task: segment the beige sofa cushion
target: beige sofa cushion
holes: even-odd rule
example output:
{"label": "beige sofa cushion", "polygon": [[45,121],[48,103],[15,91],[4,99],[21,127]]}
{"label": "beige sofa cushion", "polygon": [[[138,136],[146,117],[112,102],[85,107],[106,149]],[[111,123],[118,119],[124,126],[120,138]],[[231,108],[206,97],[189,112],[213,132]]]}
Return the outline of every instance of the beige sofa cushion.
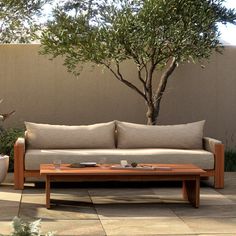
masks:
{"label": "beige sofa cushion", "polygon": [[203,150],[159,149],[69,149],[61,150],[47,149],[41,150],[31,149],[26,151],[25,160],[25,166],[26,170],[39,170],[40,164],[49,164],[53,163],[53,160],[58,159],[62,161],[62,163],[76,163],[90,161],[99,163],[118,164],[122,160],[126,159],[129,163],[134,162],[142,163],[177,164],[187,164],[191,163],[196,165],[204,169],[214,169],[214,157],[213,153]]}
{"label": "beige sofa cushion", "polygon": [[26,137],[28,148],[32,148],[36,149],[43,148],[55,149],[92,148],[115,148],[114,134],[115,130],[115,122],[101,123],[100,124],[77,126],[54,125],[25,122],[26,127],[27,131]]}
{"label": "beige sofa cushion", "polygon": [[118,137],[118,148],[165,148],[188,149],[202,149],[203,128],[205,121],[201,121],[192,123],[176,125],[152,126],[122,122],[116,121]]}

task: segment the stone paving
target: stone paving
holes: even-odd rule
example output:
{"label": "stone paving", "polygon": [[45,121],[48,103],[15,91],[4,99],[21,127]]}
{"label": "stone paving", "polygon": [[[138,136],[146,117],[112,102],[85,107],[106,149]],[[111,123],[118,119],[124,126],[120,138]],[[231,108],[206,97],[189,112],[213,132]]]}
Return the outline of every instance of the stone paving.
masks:
{"label": "stone paving", "polygon": [[212,182],[208,181],[202,182],[201,193],[201,204],[199,209],[194,208],[182,199],[181,190],[180,186],[171,184],[167,187],[163,184],[153,183],[144,186],[142,182],[133,186],[129,184],[122,188],[120,184],[114,187],[108,184],[104,187],[96,187],[95,183],[89,187],[73,188],[66,186],[63,188],[52,188],[52,208],[49,210],[45,208],[45,199],[44,188],[38,188],[29,183],[23,191],[13,190],[12,175],[8,173],[8,177],[0,187],[0,234],[9,235],[11,231],[11,222],[14,216],[18,216],[26,220],[42,219],[42,232],[52,231],[56,231],[56,235],[88,235],[92,236],[101,235],[116,235],[123,236],[135,235],[140,236],[163,235],[177,235],[226,236],[236,236],[236,172],[225,174],[225,188],[221,190],[216,190],[212,188]]}

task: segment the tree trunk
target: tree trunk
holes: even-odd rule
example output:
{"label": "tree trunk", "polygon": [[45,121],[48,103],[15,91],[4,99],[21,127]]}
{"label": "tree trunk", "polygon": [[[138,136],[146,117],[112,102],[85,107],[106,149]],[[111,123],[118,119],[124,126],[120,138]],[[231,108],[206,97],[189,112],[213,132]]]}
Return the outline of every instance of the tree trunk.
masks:
{"label": "tree trunk", "polygon": [[147,119],[147,125],[156,125],[157,123],[158,113],[157,109],[152,105],[154,104],[147,104],[147,108],[148,107],[146,115]]}
{"label": "tree trunk", "polygon": [[167,83],[170,76],[174,71],[177,66],[177,63],[175,58],[173,58],[169,66],[165,72],[162,75],[156,91],[153,97],[152,102],[153,103],[147,103],[148,109],[146,114],[147,118],[147,124],[150,125],[156,125],[157,123],[158,118],[159,114],[161,101],[166,88]]}
{"label": "tree trunk", "polygon": [[148,109],[146,114],[147,118],[147,125],[153,125],[154,111],[154,110],[153,106],[149,104],[149,106],[147,103]]}

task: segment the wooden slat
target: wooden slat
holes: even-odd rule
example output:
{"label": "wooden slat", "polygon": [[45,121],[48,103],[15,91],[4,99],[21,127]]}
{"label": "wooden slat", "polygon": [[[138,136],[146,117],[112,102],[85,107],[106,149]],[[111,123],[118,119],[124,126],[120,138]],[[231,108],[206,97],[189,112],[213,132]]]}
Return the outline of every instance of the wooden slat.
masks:
{"label": "wooden slat", "polygon": [[175,181],[190,180],[194,180],[196,175],[54,175],[48,174],[47,176],[51,175],[51,180],[54,181]]}

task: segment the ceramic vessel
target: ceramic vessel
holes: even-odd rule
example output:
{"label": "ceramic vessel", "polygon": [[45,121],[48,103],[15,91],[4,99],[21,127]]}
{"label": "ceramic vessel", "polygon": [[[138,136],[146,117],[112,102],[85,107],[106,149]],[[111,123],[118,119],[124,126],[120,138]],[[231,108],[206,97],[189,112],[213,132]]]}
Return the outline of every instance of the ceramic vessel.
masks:
{"label": "ceramic vessel", "polygon": [[0,182],[1,184],[4,180],[6,176],[8,171],[9,161],[9,156],[1,156],[0,154]]}

